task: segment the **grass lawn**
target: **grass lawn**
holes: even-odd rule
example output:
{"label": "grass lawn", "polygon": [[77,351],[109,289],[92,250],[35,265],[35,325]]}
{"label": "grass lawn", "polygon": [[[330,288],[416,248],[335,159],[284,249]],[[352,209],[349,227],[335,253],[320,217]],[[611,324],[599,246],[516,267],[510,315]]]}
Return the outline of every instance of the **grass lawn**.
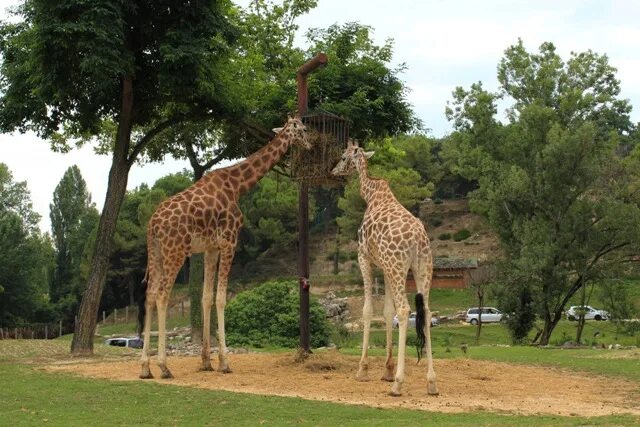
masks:
{"label": "grass lawn", "polygon": [[[42,356],[43,350],[48,358],[61,358],[68,350],[68,341],[0,341],[0,377],[4,380],[0,391],[0,408],[3,424],[12,426],[51,425],[227,425],[287,425],[352,426],[387,425],[414,426],[435,425],[439,426],[458,425],[559,425],[563,426],[584,425],[638,425],[640,418],[631,416],[581,417],[542,416],[528,417],[477,411],[471,413],[451,414],[407,410],[385,409],[311,401],[301,399],[265,396],[181,387],[138,381],[122,382],[86,379],[63,373],[49,373],[39,369],[37,364],[25,365],[26,358]],[[97,351],[102,354],[106,351],[113,355],[125,350],[97,346]]]}

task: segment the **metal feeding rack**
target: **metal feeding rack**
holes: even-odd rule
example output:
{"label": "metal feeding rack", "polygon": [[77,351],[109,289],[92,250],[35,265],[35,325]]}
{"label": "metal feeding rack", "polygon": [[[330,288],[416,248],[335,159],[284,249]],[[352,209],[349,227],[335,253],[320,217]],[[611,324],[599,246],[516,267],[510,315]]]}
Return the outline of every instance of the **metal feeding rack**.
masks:
{"label": "metal feeding rack", "polygon": [[343,178],[332,176],[331,170],[339,160],[346,147],[349,136],[349,121],[327,111],[319,109],[302,116],[302,120],[307,128],[307,134],[312,147],[309,151],[296,146],[292,147],[291,158],[291,174],[296,180],[312,185],[337,185],[343,183]]}

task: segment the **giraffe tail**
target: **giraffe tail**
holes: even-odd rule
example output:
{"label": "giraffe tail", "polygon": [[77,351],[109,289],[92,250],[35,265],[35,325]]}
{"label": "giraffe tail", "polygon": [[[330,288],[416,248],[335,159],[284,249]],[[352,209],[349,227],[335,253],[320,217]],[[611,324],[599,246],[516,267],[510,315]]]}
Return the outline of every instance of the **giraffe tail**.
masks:
{"label": "giraffe tail", "polygon": [[141,337],[144,326],[144,321],[146,313],[146,293],[148,281],[149,273],[149,268],[147,264],[145,275],[141,283],[140,292],[138,300],[137,332],[138,337]]}
{"label": "giraffe tail", "polygon": [[424,298],[421,292],[415,295],[416,315],[416,326],[417,340],[416,344],[418,363],[423,356],[423,351],[426,339],[424,331],[426,318],[425,313],[425,309]]}

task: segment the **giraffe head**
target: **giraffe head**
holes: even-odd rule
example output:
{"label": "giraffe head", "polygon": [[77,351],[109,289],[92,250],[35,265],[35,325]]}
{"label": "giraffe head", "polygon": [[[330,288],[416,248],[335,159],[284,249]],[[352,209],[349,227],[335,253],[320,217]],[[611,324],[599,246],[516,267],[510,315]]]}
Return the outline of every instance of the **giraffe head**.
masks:
{"label": "giraffe head", "polygon": [[365,152],[363,148],[359,147],[357,143],[349,140],[347,144],[347,147],[337,165],[333,168],[331,174],[338,176],[346,176],[352,174],[356,169],[359,161],[365,161],[372,156],[375,152]]}
{"label": "giraffe head", "polygon": [[294,117],[289,117],[288,120],[284,126],[279,128],[274,128],[273,130],[279,137],[288,141],[290,145],[297,145],[308,150],[311,149],[311,144],[308,140],[306,129],[306,127],[297,113]]}

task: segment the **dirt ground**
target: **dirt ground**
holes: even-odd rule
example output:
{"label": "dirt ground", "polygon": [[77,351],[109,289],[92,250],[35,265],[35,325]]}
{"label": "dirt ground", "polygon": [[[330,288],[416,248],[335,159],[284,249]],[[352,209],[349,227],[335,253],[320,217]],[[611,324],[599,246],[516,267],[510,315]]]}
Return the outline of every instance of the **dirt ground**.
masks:
{"label": "dirt ground", "polygon": [[[424,361],[416,366],[414,358],[407,361],[406,378],[402,397],[392,397],[388,395],[392,383],[379,380],[383,372],[383,359],[376,357],[370,359],[370,382],[358,382],[354,380],[359,358],[330,351],[315,354],[303,363],[294,362],[294,354],[232,354],[228,357],[234,373],[198,372],[199,357],[171,357],[167,362],[176,379],[170,380],[153,379],[159,382],[185,386],[267,395],[286,396],[348,404],[360,404],[374,407],[401,408],[448,412],[462,412],[482,410],[516,414],[541,414],[593,416],[626,413],[640,415],[639,390],[637,385],[629,381],[579,374],[565,370],[464,359],[441,359],[434,361],[440,396],[428,396],[426,390],[426,365]],[[137,359],[115,362],[59,364],[46,369],[71,372],[86,377],[138,381],[139,365]],[[159,378],[159,369],[152,364],[152,373]]]}

